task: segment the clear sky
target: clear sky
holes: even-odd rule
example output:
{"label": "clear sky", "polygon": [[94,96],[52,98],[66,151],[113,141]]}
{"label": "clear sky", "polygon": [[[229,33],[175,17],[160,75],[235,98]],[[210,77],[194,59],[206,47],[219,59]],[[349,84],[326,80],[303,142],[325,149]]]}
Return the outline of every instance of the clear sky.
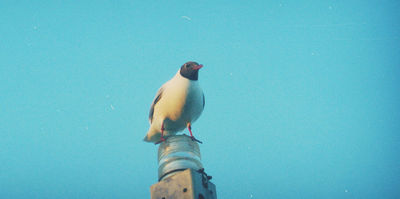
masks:
{"label": "clear sky", "polygon": [[157,146],[142,141],[148,127],[148,113],[150,105],[158,88],[175,74],[182,64],[190,60],[204,64],[198,79],[206,95],[206,107],[201,117],[193,126],[194,135],[204,142],[201,146],[202,161],[207,173],[213,176],[219,198],[400,198],[400,92],[400,1],[155,1],[0,1],[0,198],[22,199],[27,198],[150,198],[149,186],[157,182]]}

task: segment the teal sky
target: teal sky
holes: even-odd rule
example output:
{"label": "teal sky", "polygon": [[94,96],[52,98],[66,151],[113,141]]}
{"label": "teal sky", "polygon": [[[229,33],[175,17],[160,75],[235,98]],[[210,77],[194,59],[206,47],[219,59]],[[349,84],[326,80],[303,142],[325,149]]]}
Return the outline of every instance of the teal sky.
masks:
{"label": "teal sky", "polygon": [[142,141],[148,127],[148,110],[158,88],[175,74],[184,62],[191,60],[204,64],[199,79],[206,97],[206,107],[201,117],[193,126],[194,135],[204,142],[201,147],[203,165],[217,187],[218,198],[400,198],[400,89],[400,1],[152,1],[0,1],[0,198],[20,199],[29,198],[150,198],[149,186],[157,182],[157,146]]}

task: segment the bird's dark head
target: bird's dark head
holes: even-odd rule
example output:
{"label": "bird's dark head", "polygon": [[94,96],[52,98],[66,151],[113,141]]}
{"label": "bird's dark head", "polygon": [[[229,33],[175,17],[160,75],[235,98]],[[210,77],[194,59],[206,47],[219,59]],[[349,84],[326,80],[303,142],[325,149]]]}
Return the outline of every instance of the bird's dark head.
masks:
{"label": "bird's dark head", "polygon": [[200,69],[204,66],[196,62],[192,62],[190,61],[181,66],[180,73],[182,76],[188,79],[193,80],[198,80],[198,75],[199,69]]}

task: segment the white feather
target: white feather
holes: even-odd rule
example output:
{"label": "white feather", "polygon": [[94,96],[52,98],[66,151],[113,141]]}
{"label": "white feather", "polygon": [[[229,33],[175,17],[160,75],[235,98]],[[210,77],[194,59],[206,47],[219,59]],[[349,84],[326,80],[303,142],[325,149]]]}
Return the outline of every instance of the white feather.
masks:
{"label": "white feather", "polygon": [[178,70],[177,74],[160,88],[162,90],[161,97],[158,102],[154,106],[154,110],[149,130],[144,140],[150,142],[156,142],[160,140],[161,136],[161,129],[164,121],[164,136],[175,135],[176,133],[185,129],[188,123],[192,123],[196,121],[202,113],[204,104],[203,103],[203,92],[197,80],[195,81],[182,77],[179,70]]}

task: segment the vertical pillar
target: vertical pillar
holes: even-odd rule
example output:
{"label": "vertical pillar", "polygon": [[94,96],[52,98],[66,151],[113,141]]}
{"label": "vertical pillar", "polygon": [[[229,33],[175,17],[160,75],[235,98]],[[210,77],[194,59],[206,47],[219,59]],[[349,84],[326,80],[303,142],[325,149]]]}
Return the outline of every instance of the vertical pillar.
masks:
{"label": "vertical pillar", "polygon": [[164,142],[160,144],[158,152],[158,162],[159,166],[158,171],[159,182],[151,186],[151,199],[216,199],[216,188],[214,184],[210,182],[212,176],[208,176],[205,172],[201,160],[199,145],[188,136],[184,135],[174,135],[176,136],[171,136]]}

